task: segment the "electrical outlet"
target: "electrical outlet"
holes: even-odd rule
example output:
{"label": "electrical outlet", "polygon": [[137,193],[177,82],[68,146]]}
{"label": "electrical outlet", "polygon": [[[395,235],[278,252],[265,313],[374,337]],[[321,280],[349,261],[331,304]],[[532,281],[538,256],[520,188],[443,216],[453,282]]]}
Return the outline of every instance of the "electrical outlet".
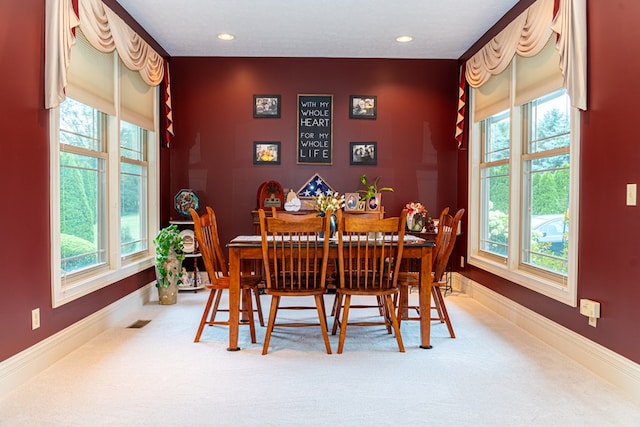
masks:
{"label": "electrical outlet", "polygon": [[32,330],[34,330],[40,327],[40,312],[39,308],[37,308],[32,310],[31,314],[32,324]]}
{"label": "electrical outlet", "polygon": [[626,205],[629,206],[636,206],[637,204],[637,184],[627,184],[626,191]]}
{"label": "electrical outlet", "polygon": [[461,256],[460,259],[460,268],[464,268],[465,266],[465,261],[464,256]]}

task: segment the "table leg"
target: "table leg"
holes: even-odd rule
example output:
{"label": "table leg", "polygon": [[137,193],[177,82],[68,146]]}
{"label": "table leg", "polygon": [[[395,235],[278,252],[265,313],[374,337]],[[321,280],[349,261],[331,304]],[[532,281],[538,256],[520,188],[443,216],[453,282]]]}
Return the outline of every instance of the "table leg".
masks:
{"label": "table leg", "polygon": [[420,348],[427,349],[433,348],[430,344],[431,308],[432,280],[431,276],[432,266],[432,250],[430,247],[429,250],[424,250],[421,259],[419,295],[420,317],[420,327],[421,343]]}
{"label": "table leg", "polygon": [[241,349],[238,346],[239,318],[240,290],[240,276],[241,272],[240,257],[240,249],[231,247],[229,250],[230,287],[229,288],[229,344],[228,351],[236,351]]}

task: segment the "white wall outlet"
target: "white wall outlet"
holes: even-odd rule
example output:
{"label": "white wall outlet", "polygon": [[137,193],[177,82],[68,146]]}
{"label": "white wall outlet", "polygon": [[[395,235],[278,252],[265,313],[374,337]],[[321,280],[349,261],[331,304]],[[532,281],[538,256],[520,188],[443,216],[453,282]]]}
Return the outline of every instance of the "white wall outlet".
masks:
{"label": "white wall outlet", "polygon": [[32,324],[32,330],[34,330],[40,327],[40,312],[39,308],[37,308],[32,310],[31,314]]}
{"label": "white wall outlet", "polygon": [[600,318],[600,303],[592,300],[586,299],[580,299],[580,313],[585,316],[589,317],[589,325],[595,327],[596,327],[597,323],[597,319]]}
{"label": "white wall outlet", "polygon": [[636,206],[637,204],[637,184],[627,184],[626,191],[626,205],[629,206]]}
{"label": "white wall outlet", "polygon": [[465,266],[465,261],[464,256],[461,256],[460,259],[460,268],[464,268]]}

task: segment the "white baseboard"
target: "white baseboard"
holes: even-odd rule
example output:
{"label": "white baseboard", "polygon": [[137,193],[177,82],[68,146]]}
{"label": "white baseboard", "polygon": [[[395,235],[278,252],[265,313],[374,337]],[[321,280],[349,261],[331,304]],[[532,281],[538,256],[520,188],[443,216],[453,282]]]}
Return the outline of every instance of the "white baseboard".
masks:
{"label": "white baseboard", "polygon": [[640,401],[640,365],[584,337],[497,293],[459,274],[453,273],[452,288],[465,294],[533,335],[579,363],[608,381],[618,386]]}
{"label": "white baseboard", "polygon": [[0,399],[16,387],[25,382],[89,340],[109,328],[120,324],[132,312],[138,309],[150,299],[153,282],[134,292],[36,344],[0,363]]}

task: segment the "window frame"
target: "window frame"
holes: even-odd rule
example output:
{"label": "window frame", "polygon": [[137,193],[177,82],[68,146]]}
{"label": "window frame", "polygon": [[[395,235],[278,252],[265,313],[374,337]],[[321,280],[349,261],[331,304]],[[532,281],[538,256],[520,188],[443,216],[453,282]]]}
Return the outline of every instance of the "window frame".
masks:
{"label": "window frame", "polygon": [[[153,267],[155,254],[153,246],[149,243],[146,250],[130,256],[121,257],[120,220],[120,124],[119,109],[116,107],[116,116],[106,116],[106,126],[107,188],[106,192],[107,214],[106,232],[108,256],[106,264],[97,268],[90,268],[79,274],[63,277],[61,267],[60,202],[60,111],[57,107],[50,110],[50,169],[51,173],[50,188],[51,272],[52,308],[58,307],[138,273]],[[147,195],[147,241],[151,243],[159,225],[159,131],[147,129],[147,152],[148,172]],[[157,129],[158,117],[159,88],[154,87],[154,121]]]}
{"label": "window frame", "polygon": [[[509,238],[507,257],[503,259],[496,255],[480,250],[481,179],[483,155],[481,146],[482,130],[481,122],[474,122],[474,107],[470,112],[469,174],[468,179],[469,196],[468,200],[469,212],[469,240],[467,258],[468,263],[553,299],[573,307],[577,307],[577,283],[579,204],[580,117],[579,110],[572,106],[570,110],[570,141],[569,152],[570,158],[569,211],[571,215],[568,244],[569,248],[568,270],[567,277],[561,280],[555,275],[521,263],[523,203],[524,190],[523,185],[523,171],[525,158],[523,129],[525,125],[524,120],[523,106],[515,105],[514,90],[510,91],[509,109],[511,120],[510,132],[511,150],[509,162],[510,172],[510,185],[508,234]],[[511,89],[515,87],[515,65],[511,63]],[[474,98],[472,92],[471,103]]]}

